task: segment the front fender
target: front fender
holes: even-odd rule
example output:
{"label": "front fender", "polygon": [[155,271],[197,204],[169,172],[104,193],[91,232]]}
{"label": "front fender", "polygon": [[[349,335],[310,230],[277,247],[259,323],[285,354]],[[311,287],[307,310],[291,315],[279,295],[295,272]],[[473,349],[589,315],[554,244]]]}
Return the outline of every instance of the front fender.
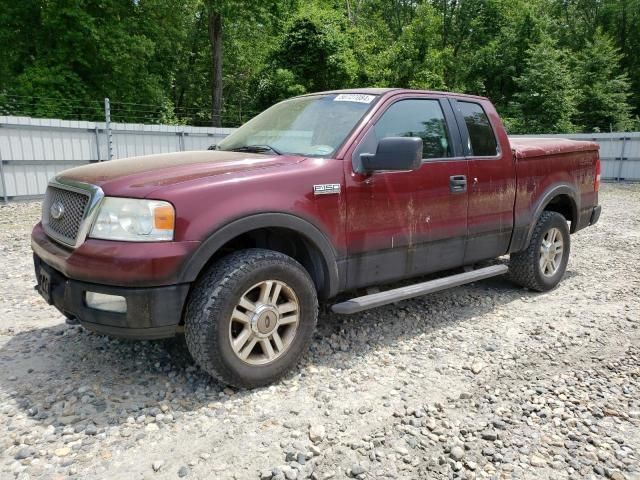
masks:
{"label": "front fender", "polygon": [[327,297],[333,297],[339,290],[339,276],[336,250],[320,229],[308,221],[297,216],[289,214],[273,212],[268,212],[246,216],[230,222],[212,232],[210,236],[203,241],[200,246],[186,261],[179,275],[180,282],[193,282],[216,252],[224,245],[240,235],[263,228],[285,228],[293,231],[301,235],[320,252],[323,262],[323,271],[326,282],[323,295]]}

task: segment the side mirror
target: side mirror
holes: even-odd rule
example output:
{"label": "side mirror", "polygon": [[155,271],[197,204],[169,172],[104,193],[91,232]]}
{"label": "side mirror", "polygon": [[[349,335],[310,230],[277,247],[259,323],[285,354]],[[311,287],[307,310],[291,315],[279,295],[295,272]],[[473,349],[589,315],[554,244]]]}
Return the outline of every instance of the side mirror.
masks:
{"label": "side mirror", "polygon": [[383,170],[392,171],[409,171],[418,169],[422,162],[423,143],[421,138],[415,137],[386,137],[379,141],[375,154],[365,153],[360,155],[362,169],[366,172],[370,172]]}

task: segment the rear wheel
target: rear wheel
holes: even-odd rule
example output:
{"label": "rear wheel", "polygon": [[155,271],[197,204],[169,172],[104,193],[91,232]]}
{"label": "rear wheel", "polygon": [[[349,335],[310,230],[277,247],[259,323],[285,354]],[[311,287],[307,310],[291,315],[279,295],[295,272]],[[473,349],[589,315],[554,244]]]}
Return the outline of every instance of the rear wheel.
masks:
{"label": "rear wheel", "polygon": [[309,345],[316,323],[318,306],[314,284],[305,269],[295,260],[283,254],[271,250],[251,249],[234,253],[214,264],[196,285],[188,303],[185,315],[185,338],[190,352],[197,363],[209,373],[226,383],[239,387],[253,387],[268,384],[278,379],[296,364]]}
{"label": "rear wheel", "polygon": [[570,234],[566,219],[559,213],[545,210],[540,217],[534,229],[531,240],[527,248],[523,251],[511,254],[509,265],[509,275],[514,282],[522,286],[538,291],[547,291],[557,286],[565,272],[570,252]]}

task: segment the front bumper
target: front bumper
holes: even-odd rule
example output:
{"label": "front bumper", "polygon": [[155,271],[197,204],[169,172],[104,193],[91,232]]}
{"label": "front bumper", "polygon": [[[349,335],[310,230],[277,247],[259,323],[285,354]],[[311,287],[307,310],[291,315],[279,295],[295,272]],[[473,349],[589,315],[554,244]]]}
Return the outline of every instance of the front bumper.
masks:
{"label": "front bumper", "polygon": [[196,251],[201,242],[193,241],[147,242],[130,242],[88,239],[75,250],[64,247],[48,237],[39,222],[33,229],[31,239],[32,250],[42,261],[67,277],[85,282],[116,286],[137,287],[146,287],[169,286],[181,283],[181,269],[192,253]]}
{"label": "front bumper", "polygon": [[[189,289],[189,284],[180,284],[168,286],[143,288],[120,287],[91,283],[70,279],[43,261],[39,256],[34,254],[34,264],[38,281],[37,289],[45,300],[67,316],[78,320],[82,326],[97,332],[113,336],[136,339],[154,339],[171,337],[175,335],[182,316],[182,311]],[[122,313],[107,311],[89,307],[86,302],[87,291],[124,297],[126,301],[126,312]]]}

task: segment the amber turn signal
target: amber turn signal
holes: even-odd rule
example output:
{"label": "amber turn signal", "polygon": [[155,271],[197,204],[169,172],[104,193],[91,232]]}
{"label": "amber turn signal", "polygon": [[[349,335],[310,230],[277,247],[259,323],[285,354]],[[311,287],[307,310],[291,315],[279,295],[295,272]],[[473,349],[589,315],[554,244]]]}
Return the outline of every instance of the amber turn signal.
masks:
{"label": "amber turn signal", "polygon": [[161,230],[173,230],[175,222],[175,213],[173,207],[167,205],[165,206],[159,206],[154,209],[154,229]]}

